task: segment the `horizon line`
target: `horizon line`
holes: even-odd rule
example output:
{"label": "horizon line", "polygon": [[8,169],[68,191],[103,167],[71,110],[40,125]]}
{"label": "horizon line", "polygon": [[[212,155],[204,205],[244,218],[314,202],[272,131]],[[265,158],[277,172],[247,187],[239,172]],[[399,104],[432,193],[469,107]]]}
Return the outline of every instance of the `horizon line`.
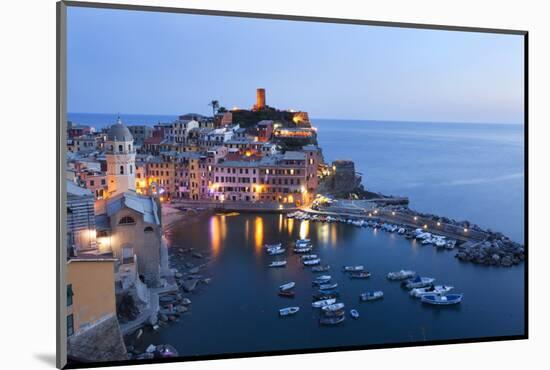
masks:
{"label": "horizon line", "polygon": [[[406,120],[392,119],[358,118],[345,118],[323,117],[313,117],[309,120],[336,120],[347,121],[370,122],[395,122],[418,123],[430,123],[428,124],[437,123],[457,124],[488,125],[524,125],[524,122],[498,122],[476,121],[446,121],[426,120],[410,119]],[[160,113],[123,113],[119,112],[115,113],[109,112],[66,112],[66,114],[79,114],[102,115],[124,115],[147,116],[172,116],[177,117],[181,115],[192,114],[199,114],[206,117],[211,117],[210,115],[201,113],[191,112],[174,114]]]}

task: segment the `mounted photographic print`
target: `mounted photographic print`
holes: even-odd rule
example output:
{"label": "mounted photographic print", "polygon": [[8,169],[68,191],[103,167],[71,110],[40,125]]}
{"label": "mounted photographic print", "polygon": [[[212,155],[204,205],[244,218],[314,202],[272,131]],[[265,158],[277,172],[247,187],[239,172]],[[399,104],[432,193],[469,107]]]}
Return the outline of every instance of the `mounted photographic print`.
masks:
{"label": "mounted photographic print", "polygon": [[58,4],[58,367],[72,368],[442,344],[527,338],[527,121],[526,68],[527,32],[199,10],[62,2]]}

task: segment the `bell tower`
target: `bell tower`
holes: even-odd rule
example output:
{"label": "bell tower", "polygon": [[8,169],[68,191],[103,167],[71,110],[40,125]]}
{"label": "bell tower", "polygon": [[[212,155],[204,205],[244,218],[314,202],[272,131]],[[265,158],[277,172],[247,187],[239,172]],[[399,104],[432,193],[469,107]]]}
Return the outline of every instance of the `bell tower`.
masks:
{"label": "bell tower", "polygon": [[107,135],[107,139],[105,145],[106,150],[105,154],[107,165],[107,173],[108,197],[129,191],[135,191],[135,150],[133,142],[133,137],[128,128],[124,125],[119,117],[116,124],[112,125]]}

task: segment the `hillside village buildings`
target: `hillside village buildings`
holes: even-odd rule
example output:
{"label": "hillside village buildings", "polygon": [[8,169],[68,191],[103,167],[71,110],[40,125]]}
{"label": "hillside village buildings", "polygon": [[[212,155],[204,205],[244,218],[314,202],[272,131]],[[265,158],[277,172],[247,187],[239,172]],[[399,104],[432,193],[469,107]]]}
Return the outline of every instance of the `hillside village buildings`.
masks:
{"label": "hillside village buildings", "polygon": [[[152,127],[126,125],[120,120],[100,132],[88,126],[70,124],[67,134],[67,265],[69,273],[67,284],[67,333],[70,355],[77,361],[102,361],[101,355],[124,360],[125,350],[122,335],[130,332],[147,322],[153,325],[157,319],[159,295],[177,289],[168,262],[168,253],[163,238],[161,206],[163,202],[186,202],[202,207],[233,209],[286,210],[309,205],[313,201],[318,185],[318,173],[323,161],[321,152],[316,143],[316,134],[304,112],[278,111],[266,105],[265,90],[260,89],[253,110],[224,111],[211,118],[192,113],[179,116],[173,123],[159,123]],[[244,119],[243,123],[236,121],[240,114]]]}

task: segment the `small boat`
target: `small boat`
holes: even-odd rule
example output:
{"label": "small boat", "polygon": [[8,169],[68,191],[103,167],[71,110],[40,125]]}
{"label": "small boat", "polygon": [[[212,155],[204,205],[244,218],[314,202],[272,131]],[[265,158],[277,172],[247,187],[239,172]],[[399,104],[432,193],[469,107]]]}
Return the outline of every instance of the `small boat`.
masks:
{"label": "small boat", "polygon": [[446,245],[445,248],[450,250],[454,249],[456,244],[456,240],[449,240]]}
{"label": "small boat", "polygon": [[317,265],[319,264],[321,260],[318,258],[314,259],[308,259],[303,261],[303,264],[306,266],[310,266]]}
{"label": "small boat", "polygon": [[415,276],[416,272],[409,270],[402,270],[395,272],[391,272],[387,274],[387,278],[390,280],[403,280],[411,278]]}
{"label": "small boat", "polygon": [[320,275],[322,276],[318,276],[313,282],[313,285],[319,285],[327,283],[331,280],[331,276],[329,275]]}
{"label": "small boat", "polygon": [[294,291],[288,290],[286,291],[280,291],[279,290],[278,295],[282,297],[293,298],[295,295]]}
{"label": "small boat", "polygon": [[350,278],[355,279],[362,279],[369,278],[371,275],[371,273],[367,271],[361,271],[357,272],[352,272],[349,274]]}
{"label": "small boat", "polygon": [[345,320],[345,316],[338,316],[336,317],[321,317],[319,320],[320,324],[325,325],[336,325],[341,323]]}
{"label": "small boat", "polygon": [[421,296],[421,302],[434,305],[448,305],[457,304],[461,302],[463,298],[463,294],[449,294],[447,295],[431,294]]}
{"label": "small boat", "polygon": [[348,272],[355,272],[364,270],[364,266],[360,265],[355,265],[357,266],[345,266],[343,267],[343,271]]}
{"label": "small boat", "polygon": [[318,256],[315,254],[305,254],[307,255],[303,255],[300,257],[304,260],[312,259],[316,259]]}
{"label": "small boat", "polygon": [[335,303],[337,299],[333,298],[328,298],[330,299],[326,299],[313,302],[312,305],[313,308],[321,308]]}
{"label": "small boat", "polygon": [[345,310],[343,309],[339,309],[341,310],[331,311],[321,311],[322,315],[325,317],[330,317],[345,316]]}
{"label": "small boat", "polygon": [[404,234],[406,231],[406,229],[402,227],[400,228],[399,228],[397,232],[399,233],[397,234]]}
{"label": "small boat", "polygon": [[291,289],[294,288],[295,284],[295,282],[291,282],[284,284],[279,287],[280,290],[282,291],[286,291]]}
{"label": "small boat", "polygon": [[311,242],[311,240],[309,239],[299,239],[294,243],[299,244],[310,244]]}
{"label": "small boat", "polygon": [[426,287],[432,284],[435,280],[434,278],[426,277],[421,277],[417,275],[412,279],[407,280],[402,283],[407,289],[419,288]]}
{"label": "small boat", "polygon": [[283,253],[287,250],[283,248],[278,248],[280,249],[272,249],[268,250],[268,254],[271,255],[278,255]]}
{"label": "small boat", "polygon": [[383,298],[383,292],[381,291],[376,291],[372,292],[360,293],[360,300],[363,301],[371,301]]}
{"label": "small boat", "polygon": [[287,316],[295,314],[300,310],[300,308],[296,306],[292,306],[294,307],[288,307],[280,309],[279,310],[279,315],[282,316]]}
{"label": "small boat", "polygon": [[333,289],[327,290],[319,289],[318,292],[318,294],[322,295],[326,295],[339,294],[339,293],[338,289]]}
{"label": "small boat", "polygon": [[296,248],[294,248],[294,252],[297,253],[307,253],[311,251],[312,250],[312,246],[308,246],[310,247]]}
{"label": "small boat", "polygon": [[264,248],[265,247],[267,249],[277,249],[282,247],[282,243],[278,243],[274,244],[265,244]]}
{"label": "small boat", "polygon": [[285,267],[287,263],[286,259],[281,261],[274,261],[270,263],[268,267]]}
{"label": "small boat", "polygon": [[331,299],[333,298],[337,298],[339,295],[339,293],[334,293],[332,294],[313,294],[313,299],[314,301]]}
{"label": "small boat", "polygon": [[453,286],[445,285],[430,285],[430,286],[422,288],[417,288],[413,289],[410,291],[410,295],[414,297],[420,297],[424,295],[433,294],[439,294],[441,295],[446,293],[450,291],[454,288]]}
{"label": "small boat", "polygon": [[322,310],[325,312],[332,311],[337,311],[341,310],[345,307],[344,303],[335,303],[333,304],[327,305],[323,307],[322,306]]}
{"label": "small boat", "polygon": [[356,309],[352,309],[350,310],[350,314],[354,319],[358,319],[359,317],[359,313]]}
{"label": "small boat", "polygon": [[329,283],[327,284],[321,284],[319,287],[320,290],[329,290],[334,289],[338,287],[338,284],[336,283]]}
{"label": "small boat", "polygon": [[321,266],[316,266],[311,269],[312,272],[325,272],[330,270],[330,265],[323,265]]}

